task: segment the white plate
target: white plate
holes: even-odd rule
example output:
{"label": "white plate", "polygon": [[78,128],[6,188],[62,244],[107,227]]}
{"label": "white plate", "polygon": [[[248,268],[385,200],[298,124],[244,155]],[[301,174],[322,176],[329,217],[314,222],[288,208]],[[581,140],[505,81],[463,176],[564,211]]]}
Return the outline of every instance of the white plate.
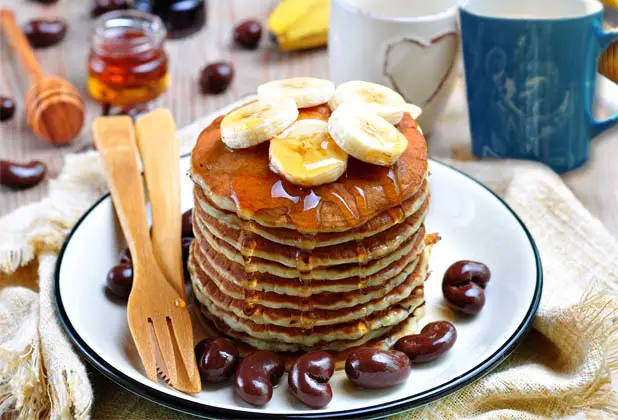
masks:
{"label": "white plate", "polygon": [[[231,383],[217,387],[208,386],[198,395],[187,395],[148,380],[144,373],[128,330],[125,307],[109,300],[104,292],[106,272],[114,265],[123,246],[122,232],[115,218],[111,198],[107,195],[94,205],[77,224],[67,240],[58,260],[56,274],[56,300],[60,317],[68,334],[87,359],[104,374],[124,387],[155,402],[180,410],[203,416],[235,418],[270,418],[329,417],[350,418],[383,416],[421,405],[452,392],[485,374],[500,363],[515,347],[529,327],[539,304],[542,286],[541,263],[533,240],[523,224],[507,205],[481,184],[454,169],[435,161],[430,161],[432,201],[426,224],[428,232],[439,232],[443,239],[434,249],[430,265],[432,274],[425,287],[427,313],[422,325],[432,320],[447,319],[455,323],[458,331],[458,341],[444,358],[430,364],[414,366],[408,382],[391,389],[376,391],[362,390],[349,385],[343,372],[337,372],[331,380],[334,398],[324,410],[307,409],[286,391],[287,383],[284,376],[272,399],[264,408],[254,408],[235,396]],[[472,259],[486,263],[493,274],[487,289],[487,303],[479,316],[469,319],[459,318],[444,306],[440,287],[442,274],[450,264],[461,259]],[[192,208],[192,182],[183,175],[182,194],[183,209]],[[186,174],[190,160],[186,157],[181,160],[181,173]]]}

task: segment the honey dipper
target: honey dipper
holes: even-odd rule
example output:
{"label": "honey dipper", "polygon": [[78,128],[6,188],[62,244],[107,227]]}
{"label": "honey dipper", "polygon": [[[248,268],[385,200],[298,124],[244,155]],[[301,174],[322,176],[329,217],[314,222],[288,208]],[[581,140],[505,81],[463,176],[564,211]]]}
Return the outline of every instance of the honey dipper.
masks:
{"label": "honey dipper", "polygon": [[79,133],[84,123],[84,102],[76,88],[70,83],[62,78],[54,77],[45,74],[32,49],[26,37],[15,21],[14,12],[3,7],[0,11],[0,24],[11,46],[20,59],[27,72],[30,82],[30,87],[25,100],[26,117],[28,122],[35,134],[45,141],[54,144],[69,144]]}

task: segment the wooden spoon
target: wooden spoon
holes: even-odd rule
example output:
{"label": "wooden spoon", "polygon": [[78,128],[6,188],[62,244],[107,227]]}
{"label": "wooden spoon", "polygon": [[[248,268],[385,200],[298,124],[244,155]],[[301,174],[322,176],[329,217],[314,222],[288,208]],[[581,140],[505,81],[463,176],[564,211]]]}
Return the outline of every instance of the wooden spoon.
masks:
{"label": "wooden spoon", "polygon": [[78,135],[84,125],[84,102],[77,89],[66,80],[45,75],[27,39],[15,21],[14,12],[3,7],[0,11],[0,23],[14,51],[20,58],[30,80],[30,89],[26,96],[26,120],[36,134],[45,141],[54,144],[68,144]]}

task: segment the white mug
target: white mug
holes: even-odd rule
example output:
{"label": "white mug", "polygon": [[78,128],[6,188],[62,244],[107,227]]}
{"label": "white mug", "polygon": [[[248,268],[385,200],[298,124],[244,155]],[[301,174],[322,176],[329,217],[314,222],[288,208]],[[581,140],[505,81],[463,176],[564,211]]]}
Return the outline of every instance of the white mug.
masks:
{"label": "white mug", "polygon": [[419,122],[425,133],[430,134],[436,119],[448,99],[454,77],[459,45],[459,35],[457,19],[458,0],[331,0],[329,43],[329,54],[331,78],[337,84],[352,80],[362,80],[386,85],[400,93],[407,101],[424,108]]}

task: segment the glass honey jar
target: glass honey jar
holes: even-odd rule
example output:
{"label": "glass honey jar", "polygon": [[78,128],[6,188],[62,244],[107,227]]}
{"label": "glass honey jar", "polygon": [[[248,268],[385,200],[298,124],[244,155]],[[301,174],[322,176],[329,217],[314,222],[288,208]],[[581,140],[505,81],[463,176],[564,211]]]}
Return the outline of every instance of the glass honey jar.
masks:
{"label": "glass honey jar", "polygon": [[88,61],[88,90],[95,100],[109,104],[123,106],[145,103],[155,99],[165,91],[169,85],[168,58],[164,49],[164,44],[167,34],[164,24],[159,17],[148,13],[132,10],[121,10],[104,14],[97,20],[92,37],[91,51]]}

